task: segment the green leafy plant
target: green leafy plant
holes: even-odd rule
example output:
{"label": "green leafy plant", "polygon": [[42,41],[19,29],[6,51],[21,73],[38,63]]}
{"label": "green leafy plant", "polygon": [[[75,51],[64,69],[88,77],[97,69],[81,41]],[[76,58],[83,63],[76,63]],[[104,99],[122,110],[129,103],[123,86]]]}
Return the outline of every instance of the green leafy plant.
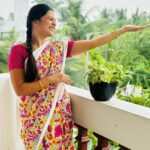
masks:
{"label": "green leafy plant", "polygon": [[126,84],[128,85],[124,88],[120,88],[117,90],[117,94],[116,94],[118,99],[127,101],[137,104],[147,107],[150,107],[150,88],[146,89],[142,89],[144,88],[141,86],[136,86],[132,84]]}
{"label": "green leafy plant", "polygon": [[87,79],[88,82],[92,82],[93,84],[96,83],[104,82],[111,83],[118,83],[122,78],[127,77],[131,77],[127,75],[126,76],[126,72],[123,68],[123,66],[113,62],[109,62],[104,59],[101,55],[96,55],[98,56],[92,56],[92,60],[90,62],[88,66],[89,69],[87,75],[88,78]]}

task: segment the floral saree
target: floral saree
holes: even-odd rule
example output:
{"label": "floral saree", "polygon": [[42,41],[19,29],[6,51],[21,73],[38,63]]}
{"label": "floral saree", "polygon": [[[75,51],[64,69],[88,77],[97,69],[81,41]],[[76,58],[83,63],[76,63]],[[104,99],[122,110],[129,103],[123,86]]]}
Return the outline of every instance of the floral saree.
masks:
{"label": "floral saree", "polygon": [[[57,85],[52,83],[50,83],[49,87],[43,89],[28,96],[22,96],[19,102],[20,115],[21,119],[22,126],[21,131],[21,137],[24,143],[27,150],[34,150],[39,140],[42,130],[50,112],[52,108],[53,103]],[[40,142],[39,150],[74,150],[73,137],[73,125],[72,114],[70,104],[70,99],[65,89],[63,89],[63,93],[57,100],[54,112],[50,123],[48,126],[47,130],[41,143]],[[41,47],[34,51],[34,54],[38,71],[38,78],[42,78],[48,75],[53,75],[51,74],[59,73],[61,70],[63,58],[63,41],[52,41],[45,44]]]}

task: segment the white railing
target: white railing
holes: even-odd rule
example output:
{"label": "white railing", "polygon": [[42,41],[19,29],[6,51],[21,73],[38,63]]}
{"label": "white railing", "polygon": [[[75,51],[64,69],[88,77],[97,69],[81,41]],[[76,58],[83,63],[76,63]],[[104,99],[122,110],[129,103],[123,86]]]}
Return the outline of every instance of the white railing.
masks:
{"label": "white railing", "polygon": [[[139,106],[131,103],[118,100],[114,98],[106,102],[102,102],[94,101],[91,96],[89,92],[85,90],[70,86],[65,86],[70,95],[71,99],[72,107],[74,118],[75,123],[93,131],[99,134],[117,142],[133,150],[148,150],[150,147],[149,141],[150,137],[150,109],[145,107]],[[22,146],[21,142],[17,133],[18,126],[16,106],[17,101],[17,97],[14,92],[12,88],[8,74],[0,74],[0,121],[1,119],[0,128],[0,150],[22,150]]]}
{"label": "white railing", "polygon": [[150,148],[150,141],[149,143],[150,135],[150,109],[145,107],[130,103],[130,102],[121,101],[114,98],[106,102],[102,102],[94,101],[89,92],[90,91],[83,90],[75,87],[71,87],[67,88],[67,89],[70,95],[72,104],[72,108],[74,117],[75,124],[76,123],[81,126],[91,130],[109,139],[113,140],[130,149],[135,150],[149,150]]}
{"label": "white railing", "polygon": [[0,74],[0,150],[23,150],[23,146],[18,133],[19,133],[19,126],[17,112],[17,108],[16,106],[18,98],[14,92],[8,74]]}

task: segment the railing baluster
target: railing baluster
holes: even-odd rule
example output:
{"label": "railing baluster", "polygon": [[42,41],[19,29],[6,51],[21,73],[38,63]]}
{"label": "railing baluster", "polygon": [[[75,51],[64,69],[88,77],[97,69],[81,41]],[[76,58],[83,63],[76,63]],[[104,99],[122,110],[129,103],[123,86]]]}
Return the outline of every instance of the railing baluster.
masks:
{"label": "railing baluster", "polygon": [[109,140],[106,138],[96,133],[93,134],[97,137],[98,141],[98,144],[96,148],[94,149],[97,150],[101,150],[105,149],[106,150],[110,150],[110,145],[108,143]]}
{"label": "railing baluster", "polygon": [[87,134],[88,129],[87,131],[87,129],[80,126],[76,124],[76,125],[78,128],[78,135],[76,137],[77,142],[78,140],[78,145],[77,150],[87,150],[87,146],[89,141],[90,141],[90,139]]}
{"label": "railing baluster", "polygon": [[[75,139],[76,139],[78,143],[77,150],[87,150],[88,148],[88,143],[90,140],[90,139],[87,134],[88,129],[85,128],[77,124],[75,124],[75,128],[78,128],[78,134]],[[97,148],[96,146],[94,150],[110,150],[110,146],[108,142],[110,140],[106,138],[105,137],[94,132],[92,133],[97,137],[98,141],[98,143]],[[122,145],[118,145],[120,146],[120,150],[131,150],[127,148]]]}

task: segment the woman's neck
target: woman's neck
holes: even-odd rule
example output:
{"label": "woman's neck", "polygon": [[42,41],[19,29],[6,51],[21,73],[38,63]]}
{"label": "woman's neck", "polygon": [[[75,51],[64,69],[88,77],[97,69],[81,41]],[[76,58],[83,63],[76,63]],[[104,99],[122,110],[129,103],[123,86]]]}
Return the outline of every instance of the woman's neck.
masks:
{"label": "woman's neck", "polygon": [[32,36],[32,45],[33,51],[38,48],[45,43],[45,41],[46,37],[43,35],[37,32],[36,31],[35,33],[33,29]]}
{"label": "woman's neck", "polygon": [[39,39],[34,38],[32,41],[33,52],[35,50],[45,43],[45,38],[37,38]]}

